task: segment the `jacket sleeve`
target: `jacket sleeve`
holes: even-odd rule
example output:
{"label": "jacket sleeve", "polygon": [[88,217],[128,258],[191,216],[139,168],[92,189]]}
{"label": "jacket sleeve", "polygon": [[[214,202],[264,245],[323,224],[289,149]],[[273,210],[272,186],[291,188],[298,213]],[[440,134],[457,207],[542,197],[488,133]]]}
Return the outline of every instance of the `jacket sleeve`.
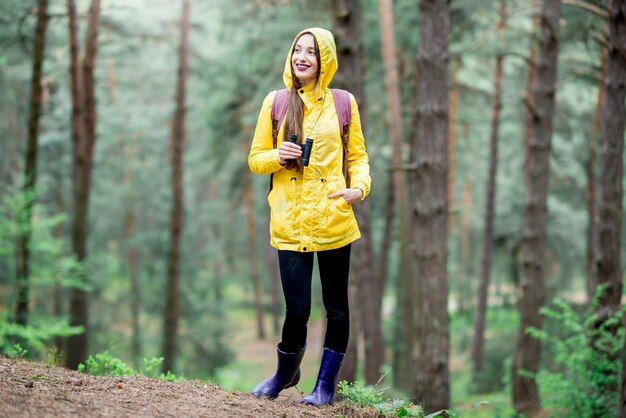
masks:
{"label": "jacket sleeve", "polygon": [[250,168],[253,173],[266,175],[276,172],[282,168],[278,161],[278,149],[273,147],[271,111],[274,96],[276,91],[268,93],[263,102],[256,126],[255,131],[248,158],[248,163]]}
{"label": "jacket sleeve", "polygon": [[371,185],[369,158],[366,150],[364,138],[361,125],[359,109],[354,96],[350,93],[351,109],[351,122],[350,124],[346,158],[350,182],[349,188],[358,188],[362,190],[363,194],[363,199],[369,194]]}

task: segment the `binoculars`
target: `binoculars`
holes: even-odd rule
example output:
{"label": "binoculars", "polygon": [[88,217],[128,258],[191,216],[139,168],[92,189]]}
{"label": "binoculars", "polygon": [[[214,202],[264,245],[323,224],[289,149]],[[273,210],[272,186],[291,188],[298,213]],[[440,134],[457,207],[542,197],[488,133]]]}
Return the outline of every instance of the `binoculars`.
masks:
{"label": "binoculars", "polygon": [[289,142],[296,144],[301,146],[302,151],[301,162],[302,166],[308,166],[311,152],[313,144],[313,140],[311,138],[307,138],[305,144],[300,144],[298,141],[297,135],[293,134],[289,137]]}

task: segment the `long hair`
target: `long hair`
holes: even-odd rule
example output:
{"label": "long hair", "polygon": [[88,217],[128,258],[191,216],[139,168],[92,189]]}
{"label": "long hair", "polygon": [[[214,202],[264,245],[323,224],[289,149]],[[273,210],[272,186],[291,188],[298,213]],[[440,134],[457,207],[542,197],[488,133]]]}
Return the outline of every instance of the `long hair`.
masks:
{"label": "long hair", "polygon": [[[297,91],[303,86],[295,75],[291,61],[297,42],[303,35],[308,34],[312,35],[314,40],[315,52],[318,65],[316,77],[312,82],[314,88],[318,81],[321,69],[321,60],[318,43],[313,33],[309,32],[304,32],[294,41],[290,56],[290,67],[292,79],[292,85],[288,95],[288,104],[285,119],[285,124],[283,141],[288,141],[291,134],[297,135],[299,142],[303,143],[305,139],[303,130],[304,104]],[[289,169],[296,168],[299,172],[302,168],[300,161],[296,159],[288,161],[286,167]]]}

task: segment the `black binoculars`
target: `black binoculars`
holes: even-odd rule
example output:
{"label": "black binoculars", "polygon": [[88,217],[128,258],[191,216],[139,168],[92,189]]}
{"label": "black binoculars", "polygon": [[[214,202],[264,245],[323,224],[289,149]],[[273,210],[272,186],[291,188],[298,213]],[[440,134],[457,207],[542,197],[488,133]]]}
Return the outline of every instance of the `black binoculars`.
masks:
{"label": "black binoculars", "polygon": [[301,144],[298,142],[297,135],[293,134],[289,137],[289,142],[300,145],[302,151],[301,162],[302,166],[308,166],[311,152],[313,144],[313,140],[311,138],[307,138],[305,144]]}

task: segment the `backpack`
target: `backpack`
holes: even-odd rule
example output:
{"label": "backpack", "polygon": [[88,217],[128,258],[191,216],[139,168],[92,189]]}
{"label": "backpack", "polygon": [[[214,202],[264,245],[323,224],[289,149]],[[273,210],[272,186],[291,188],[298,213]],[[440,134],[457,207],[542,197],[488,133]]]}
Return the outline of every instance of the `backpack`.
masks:
{"label": "backpack", "polygon": [[[345,90],[337,89],[330,89],[333,95],[343,146],[343,172],[347,185],[349,184],[346,160],[347,148],[349,137],[349,128],[351,121],[351,105],[349,93]],[[277,139],[279,130],[286,113],[288,101],[288,90],[284,89],[276,92],[273,101],[271,110],[272,128],[273,148],[277,148]],[[270,177],[270,185],[269,190],[271,191],[272,187],[273,173]]]}

